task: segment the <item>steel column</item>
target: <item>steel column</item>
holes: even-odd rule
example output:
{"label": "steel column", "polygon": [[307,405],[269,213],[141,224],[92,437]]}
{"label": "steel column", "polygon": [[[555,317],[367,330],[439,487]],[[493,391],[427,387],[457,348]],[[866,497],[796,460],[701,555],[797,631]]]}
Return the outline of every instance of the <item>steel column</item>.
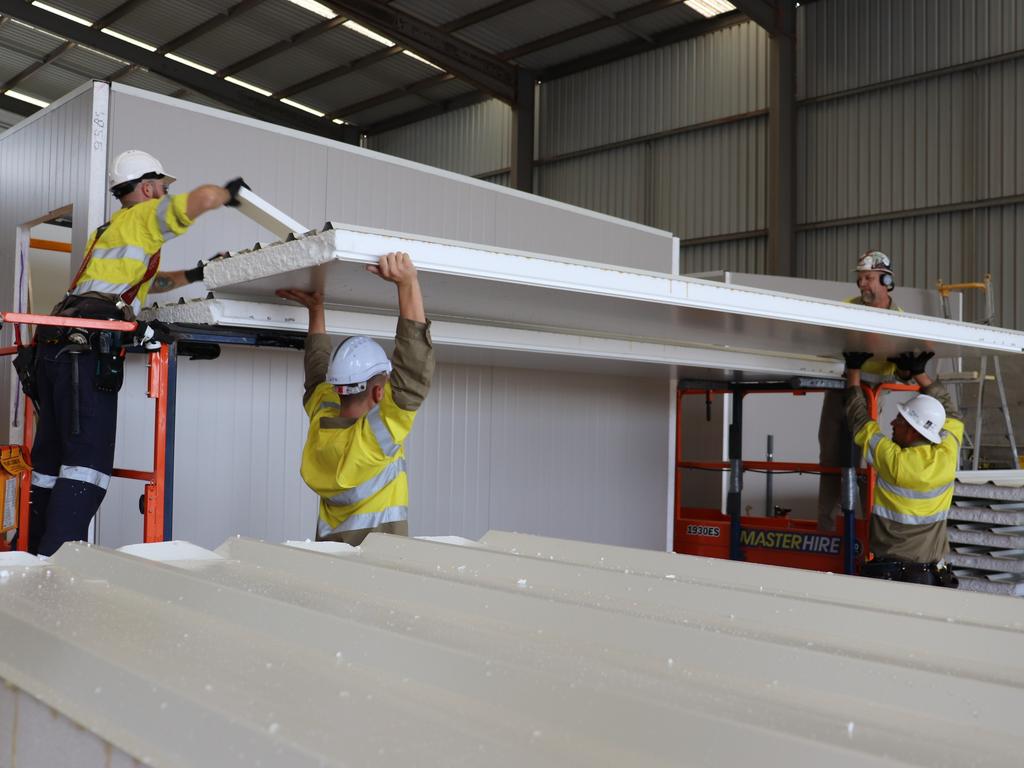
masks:
{"label": "steel column", "polygon": [[795,276],[796,142],[796,59],[795,7],[791,0],[780,0],[777,12],[777,24],[774,30],[770,30],[769,57],[769,98],[768,163],[769,167],[768,222],[768,273]]}
{"label": "steel column", "polygon": [[533,192],[534,139],[535,127],[535,80],[532,72],[518,68],[516,78],[516,102],[513,109],[513,116],[511,142],[511,187],[526,192]]}

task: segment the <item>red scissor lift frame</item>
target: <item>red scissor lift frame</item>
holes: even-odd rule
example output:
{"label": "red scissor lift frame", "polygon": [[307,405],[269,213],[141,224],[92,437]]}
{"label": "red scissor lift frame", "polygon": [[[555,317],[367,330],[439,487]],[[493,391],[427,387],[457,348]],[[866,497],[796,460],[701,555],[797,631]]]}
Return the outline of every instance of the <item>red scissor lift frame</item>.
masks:
{"label": "red scissor lift frame", "polygon": [[[780,535],[835,534],[818,531],[815,521],[764,517],[743,517],[738,514],[739,495],[736,491],[735,511],[725,515],[718,509],[688,508],[683,506],[683,469],[728,471],[735,461],[740,473],[750,471],[822,474],[839,474],[844,469],[814,463],[773,461],[750,461],[739,458],[739,450],[731,444],[742,439],[742,406],[734,403],[733,419],[740,424],[736,432],[730,427],[730,461],[681,461],[684,434],[682,397],[702,394],[709,402],[712,395],[730,394],[741,400],[748,393],[787,393],[798,396],[831,388],[826,380],[796,379],[791,382],[761,385],[739,382],[733,384],[711,383],[699,386],[683,382],[677,390],[676,413],[674,522],[674,551],[678,552],[816,570],[855,572],[856,562],[871,558],[867,545],[876,474],[873,466],[855,470],[866,479],[866,492],[862,500],[863,516],[852,528],[844,526],[842,556],[794,551],[753,550],[741,544],[741,530],[766,530]],[[877,420],[879,395],[883,391],[918,391],[918,385],[886,382],[873,387],[862,384],[871,418]]]}
{"label": "red scissor lift frame", "polygon": [[[143,542],[150,543],[165,540],[165,503],[170,487],[168,464],[169,405],[172,399],[170,373],[175,363],[173,350],[166,344],[161,344],[159,348],[147,351],[148,361],[147,396],[155,401],[154,416],[154,454],[152,470],[113,469],[113,476],[146,482],[142,503],[143,523]],[[134,322],[63,317],[8,312],[0,313],[3,322],[17,325],[37,325],[131,332],[137,328]],[[29,515],[29,498],[32,468],[21,473],[19,484],[18,531],[18,549],[26,552],[28,543]],[[34,434],[34,410],[32,402],[25,397],[22,452],[31,465],[31,447]],[[9,356],[17,353],[24,345],[0,348],[0,356]]]}

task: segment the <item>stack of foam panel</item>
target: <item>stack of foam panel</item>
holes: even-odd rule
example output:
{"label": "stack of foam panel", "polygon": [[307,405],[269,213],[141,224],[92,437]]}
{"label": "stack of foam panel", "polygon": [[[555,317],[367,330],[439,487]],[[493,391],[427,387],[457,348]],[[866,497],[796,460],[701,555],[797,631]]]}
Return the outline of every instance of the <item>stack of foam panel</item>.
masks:
{"label": "stack of foam panel", "polygon": [[1018,596],[1024,596],[1024,471],[976,471],[959,473],[954,491],[954,503],[949,515],[949,534],[951,553],[947,558],[960,580],[960,589]]}

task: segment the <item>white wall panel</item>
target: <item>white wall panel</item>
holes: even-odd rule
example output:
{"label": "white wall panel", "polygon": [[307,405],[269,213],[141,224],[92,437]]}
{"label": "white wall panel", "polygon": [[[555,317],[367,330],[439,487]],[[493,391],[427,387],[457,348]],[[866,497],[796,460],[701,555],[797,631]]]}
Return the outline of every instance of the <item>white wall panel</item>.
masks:
{"label": "white wall panel", "polygon": [[543,158],[765,108],[767,106],[767,34],[751,21],[542,84],[540,90],[539,155]]}
{"label": "white wall panel", "polygon": [[[91,173],[94,139],[101,152],[106,139],[105,110],[102,103],[94,104],[93,85],[89,84],[46,114],[27,119],[0,135],[0,262],[6,271],[0,282],[0,305],[4,310],[25,308],[18,303],[19,287],[16,283],[16,265],[19,259],[17,233],[18,227],[68,205],[73,206],[72,245],[79,253],[83,251],[90,227],[102,223],[103,211],[96,201],[102,199],[105,175]],[[6,358],[0,366],[0,402],[8,402],[11,397],[12,369]],[[12,433],[10,419],[5,417],[0,432],[0,441],[9,442],[12,434],[20,435],[20,426]],[[2,331],[3,345],[12,343],[12,329],[8,327]],[[102,111],[93,134],[93,106]],[[96,86],[105,93],[105,86]]]}
{"label": "white wall panel", "polygon": [[368,136],[367,148],[466,175],[477,175],[508,167],[510,163],[512,112],[508,105],[496,99],[492,99],[389,131]]}
{"label": "white wall panel", "polygon": [[[665,233],[552,202],[496,185],[223,113],[114,86],[112,97],[111,153],[138,145],[157,155],[178,179],[177,186],[185,190],[204,182],[220,183],[242,174],[255,191],[304,224],[318,228],[329,219],[355,224],[575,258],[667,271],[671,264],[671,240]],[[272,239],[269,234],[231,210],[223,208],[200,219],[188,236],[170,243],[164,251],[169,268],[182,268],[225,248],[249,247],[259,239]],[[203,136],[202,142],[182,142],[182,135]],[[191,288],[192,295],[201,295],[201,289]]]}
{"label": "white wall panel", "polygon": [[1024,49],[1024,0],[820,0],[800,6],[798,16],[798,80],[800,97],[816,96],[974,61]]}
{"label": "white wall panel", "polygon": [[[408,447],[411,494],[410,521],[412,535],[460,535],[476,539],[495,528],[649,548],[664,549],[668,461],[669,395],[665,381],[475,366],[439,365],[432,390],[420,413]],[[287,350],[224,348],[218,361],[180,361],[175,449],[173,537],[211,548],[236,533],[272,541],[313,537],[317,501],[298,473],[308,422],[302,407],[302,353]],[[120,405],[116,465],[146,471],[152,452],[152,403],[144,397],[145,367],[140,357],[131,361]],[[100,542],[111,547],[141,541],[142,525],[137,506],[143,483],[115,478],[101,511]]]}

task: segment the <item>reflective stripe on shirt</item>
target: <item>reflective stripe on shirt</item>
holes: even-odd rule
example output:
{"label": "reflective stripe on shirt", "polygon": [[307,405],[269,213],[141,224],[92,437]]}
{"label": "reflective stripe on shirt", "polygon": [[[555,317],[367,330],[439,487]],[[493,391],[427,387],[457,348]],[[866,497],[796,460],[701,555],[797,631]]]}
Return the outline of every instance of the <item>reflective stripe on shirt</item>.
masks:
{"label": "reflective stripe on shirt", "polygon": [[407,467],[405,458],[401,458],[383,467],[379,473],[355,487],[346,490],[324,501],[329,505],[334,506],[349,506],[367,500],[378,493],[405,472]]}
{"label": "reflective stripe on shirt", "polygon": [[948,515],[948,507],[926,516],[915,515],[897,512],[887,507],[876,501],[873,505],[872,510],[872,514],[892,521],[910,525],[924,525],[942,521],[947,519]]}
{"label": "reflective stripe on shirt", "polygon": [[402,521],[407,519],[408,513],[408,507],[403,505],[386,508],[378,512],[352,514],[338,525],[332,528],[322,517],[318,518],[317,528],[318,536],[322,538],[332,534],[344,532],[374,528],[385,523]]}
{"label": "reflective stripe on shirt", "polygon": [[382,418],[379,405],[373,408],[367,415],[367,421],[383,453],[388,456],[393,456],[399,451],[399,446],[394,440],[389,429]]}
{"label": "reflective stripe on shirt", "polygon": [[925,490],[914,490],[890,483],[882,478],[877,476],[876,481],[876,486],[883,489],[888,493],[909,499],[924,500],[937,498],[948,492],[954,486],[953,481],[947,484],[936,488]]}

